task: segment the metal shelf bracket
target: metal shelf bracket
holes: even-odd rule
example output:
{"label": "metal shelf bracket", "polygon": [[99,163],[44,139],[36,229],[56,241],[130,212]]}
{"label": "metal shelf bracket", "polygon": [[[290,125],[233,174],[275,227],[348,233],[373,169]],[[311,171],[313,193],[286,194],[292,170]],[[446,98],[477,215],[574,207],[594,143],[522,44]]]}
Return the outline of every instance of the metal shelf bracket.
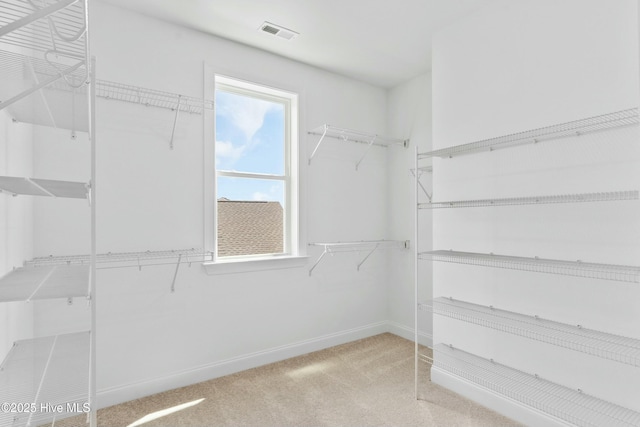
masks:
{"label": "metal shelf bracket", "polygon": [[181,95],[178,95],[177,105],[175,111],[175,116],[172,131],[169,148],[171,149],[169,150],[173,150],[174,146],[174,138],[180,110],[181,99]]}
{"label": "metal shelf bracket", "polygon": [[367,145],[367,146],[362,156],[361,157],[356,163],[355,168],[357,172],[359,168],[359,166],[364,159],[368,153],[370,149],[374,143],[377,137],[377,135],[374,135],[373,137]]}

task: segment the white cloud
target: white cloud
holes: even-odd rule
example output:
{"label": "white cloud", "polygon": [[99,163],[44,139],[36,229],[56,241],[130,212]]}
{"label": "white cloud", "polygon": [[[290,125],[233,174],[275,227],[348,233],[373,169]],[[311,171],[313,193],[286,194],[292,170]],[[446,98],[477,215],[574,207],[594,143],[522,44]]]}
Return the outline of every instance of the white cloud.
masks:
{"label": "white cloud", "polygon": [[216,147],[215,145],[216,155],[216,167],[220,167],[231,168],[236,161],[242,157],[247,150],[248,146],[244,145],[236,146],[232,142],[226,141],[216,141]]}
{"label": "white cloud", "polygon": [[268,194],[260,192],[254,192],[252,198],[252,200],[257,201],[268,201],[272,199]]}
{"label": "white cloud", "polygon": [[278,107],[278,104],[262,100],[247,97],[237,96],[224,97],[224,101],[219,106],[217,112],[231,121],[233,125],[240,129],[247,139],[247,141],[251,141],[256,132],[263,126],[265,115],[271,110]]}

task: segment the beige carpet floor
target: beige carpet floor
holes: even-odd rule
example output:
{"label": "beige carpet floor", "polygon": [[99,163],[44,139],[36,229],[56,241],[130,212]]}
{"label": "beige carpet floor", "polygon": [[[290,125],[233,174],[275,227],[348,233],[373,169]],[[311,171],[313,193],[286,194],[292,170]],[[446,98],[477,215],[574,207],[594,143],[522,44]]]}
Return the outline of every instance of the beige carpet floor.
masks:
{"label": "beige carpet floor", "polygon": [[[428,378],[429,366],[424,363],[421,369],[422,379],[419,393],[422,400],[414,399],[414,358],[413,343],[397,336],[387,333],[186,387],[127,402],[98,411],[99,426],[112,427],[135,425],[154,426],[398,426],[491,427],[514,426],[518,424],[430,382]],[[184,405],[183,409],[143,423],[143,417],[149,418],[168,408],[179,408]],[[70,425],[74,422],[69,419],[55,426]]]}

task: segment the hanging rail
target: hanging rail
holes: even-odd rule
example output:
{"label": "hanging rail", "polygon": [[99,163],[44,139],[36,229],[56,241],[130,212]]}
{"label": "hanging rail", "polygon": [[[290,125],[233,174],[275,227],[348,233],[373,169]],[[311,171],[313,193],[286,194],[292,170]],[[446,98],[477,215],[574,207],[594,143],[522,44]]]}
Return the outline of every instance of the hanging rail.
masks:
{"label": "hanging rail", "polygon": [[563,275],[635,283],[640,283],[640,267],[623,265],[594,263],[578,261],[573,261],[523,257],[476,253],[440,250],[419,253],[419,258],[428,260],[497,268]]}
{"label": "hanging rail", "polygon": [[569,122],[503,136],[450,147],[419,154],[420,159],[435,157],[445,158],[504,148],[562,138],[574,136],[637,124],[640,122],[637,108],[626,110]]}
{"label": "hanging rail", "polygon": [[640,425],[640,413],[584,393],[579,389],[572,389],[544,379],[535,374],[533,375],[498,363],[491,359],[486,359],[444,344],[434,345],[434,361],[433,368],[470,382],[477,386],[514,400],[529,407],[581,427],[597,427],[601,426],[620,427],[634,427]]}
{"label": "hanging rail", "polygon": [[390,146],[400,146],[407,148],[409,144],[409,140],[397,139],[383,137],[375,134],[352,130],[328,125],[324,124],[308,132],[307,134],[321,136],[318,141],[309,158],[309,165],[312,161],[325,138],[332,138],[341,140],[347,142],[359,143],[367,145],[365,152],[356,163],[356,170],[358,170],[359,166],[366,156],[369,150],[373,146],[387,147]]}
{"label": "hanging rail", "polygon": [[640,368],[640,340],[584,328],[580,325],[571,325],[541,318],[535,315],[531,316],[499,309],[492,306],[484,306],[448,298],[439,297],[429,302],[420,304],[421,309],[437,315],[454,319],[515,335],[565,348]]}
{"label": "hanging rail", "polygon": [[349,252],[367,252],[366,256],[357,264],[357,270],[359,271],[364,262],[381,246],[388,246],[397,245],[408,249],[408,241],[373,240],[375,241],[333,242],[327,243],[309,243],[309,246],[316,246],[323,247],[323,251],[312,267],[308,270],[311,277],[313,271],[320,263],[326,255],[332,255],[336,253]]}
{"label": "hanging rail", "polygon": [[640,199],[640,192],[636,190],[632,191],[603,192],[559,195],[521,197],[490,199],[483,199],[459,201],[450,201],[423,203],[418,204],[419,209],[456,208],[462,208],[504,206],[543,204],[579,203],[590,202],[600,202],[623,201],[636,200]]}

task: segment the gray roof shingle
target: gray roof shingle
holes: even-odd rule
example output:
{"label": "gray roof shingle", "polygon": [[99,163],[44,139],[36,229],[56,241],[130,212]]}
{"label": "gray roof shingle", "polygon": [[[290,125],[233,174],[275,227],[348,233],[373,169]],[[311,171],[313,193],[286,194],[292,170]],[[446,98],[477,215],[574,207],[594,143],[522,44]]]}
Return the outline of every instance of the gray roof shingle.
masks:
{"label": "gray roof shingle", "polygon": [[217,202],[218,220],[218,257],[245,255],[283,253],[283,209],[279,202],[265,201],[235,201],[222,198]]}

